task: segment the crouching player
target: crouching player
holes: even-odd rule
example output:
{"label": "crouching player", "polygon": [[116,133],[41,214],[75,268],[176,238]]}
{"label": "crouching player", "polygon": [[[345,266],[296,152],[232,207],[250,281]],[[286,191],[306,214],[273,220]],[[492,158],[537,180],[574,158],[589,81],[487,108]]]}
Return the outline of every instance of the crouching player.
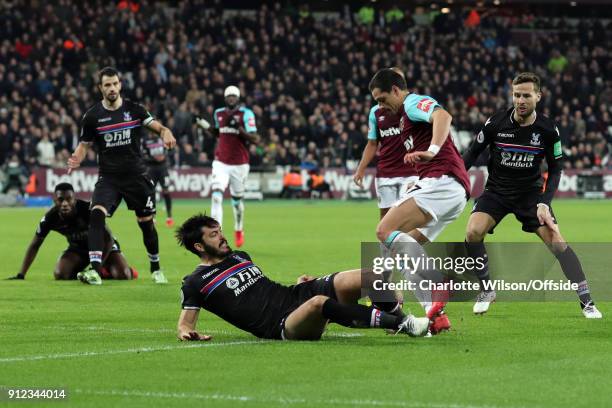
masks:
{"label": "crouching player", "polygon": [[[54,270],[54,277],[58,280],[64,280],[79,279],[85,283],[101,285],[101,277],[93,270],[83,271],[89,264],[88,234],[90,209],[90,203],[76,198],[73,187],[68,183],[60,183],[55,187],[53,199],[54,205],[41,220],[34,236],[27,250],[19,273],[8,279],[24,279],[42,244],[50,231],[55,231],[66,237],[69,246],[59,257]],[[105,246],[103,268],[104,275],[102,277],[110,279],[132,279],[137,278],[137,272],[129,266],[121,252],[117,241],[113,239],[108,228],[105,234]]]}
{"label": "crouching player", "polygon": [[203,215],[194,215],[178,229],[176,236],[179,244],[200,258],[201,263],[192,274],[184,277],[182,289],[182,310],[178,323],[178,339],[183,340],[210,340],[211,337],[195,331],[201,307],[208,310],[231,324],[260,338],[292,340],[319,340],[329,321],[348,327],[357,328],[377,327],[394,330],[413,336],[422,336],[426,334],[429,326],[429,318],[387,313],[374,307],[363,306],[357,303],[361,295],[361,272],[357,270],[334,273],[318,279],[307,280],[293,286],[283,286],[266,278],[246,252],[234,251],[229,247],[218,222],[213,218]]}

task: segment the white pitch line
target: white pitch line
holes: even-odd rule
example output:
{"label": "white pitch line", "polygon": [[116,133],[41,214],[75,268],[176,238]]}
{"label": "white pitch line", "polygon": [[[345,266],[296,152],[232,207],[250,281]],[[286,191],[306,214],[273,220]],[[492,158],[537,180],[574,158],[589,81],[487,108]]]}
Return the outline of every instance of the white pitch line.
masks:
{"label": "white pitch line", "polygon": [[[115,333],[176,333],[176,330],[159,328],[160,329],[134,328],[117,328],[102,326],[47,326],[48,329],[71,330],[100,331]],[[363,337],[363,333],[338,331],[329,331],[324,333],[324,337],[339,337],[344,338]],[[236,331],[217,329],[203,329],[201,333],[208,334],[214,334],[235,335]]]}
{"label": "white pitch line", "polygon": [[71,353],[65,353],[41,355],[20,356],[4,358],[0,358],[0,363],[5,363],[29,361],[46,360],[69,358],[73,358],[92,357],[104,355],[126,354],[133,353],[146,353],[150,352],[197,348],[218,347],[253,344],[262,344],[269,343],[272,341],[256,340],[250,341],[238,341],[221,343],[207,342],[202,342],[176,345],[172,346],[165,346],[134,348],[117,350],[101,351],[86,351]]}
{"label": "white pitch line", "polygon": [[314,406],[333,405],[394,407],[417,408],[520,408],[516,406],[503,406],[481,405],[454,403],[440,403],[409,401],[362,399],[327,399],[323,400],[287,397],[261,397],[241,395],[234,395],[215,393],[210,394],[179,392],[155,392],[132,390],[104,390],[106,391],[76,389],[72,392],[85,395],[138,397],[149,398],[188,399],[223,401],[265,403],[274,403],[282,405],[303,405]]}

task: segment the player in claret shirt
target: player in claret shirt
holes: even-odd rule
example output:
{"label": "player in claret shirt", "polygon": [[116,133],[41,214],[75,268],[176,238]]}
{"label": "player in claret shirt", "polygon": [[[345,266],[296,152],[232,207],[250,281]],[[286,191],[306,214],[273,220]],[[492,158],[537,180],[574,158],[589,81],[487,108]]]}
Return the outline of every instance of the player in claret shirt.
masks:
{"label": "player in claret shirt", "polygon": [[121,83],[119,73],[114,68],[106,67],[99,72],[99,86],[103,99],[92,107],[84,114],[81,125],[80,142],[75,151],[68,161],[69,172],[80,166],[90,146],[94,147],[98,154],[99,176],[93,192],[89,234],[89,256],[92,268],[100,275],[104,240],[105,217],[111,217],[123,198],[129,208],[134,211],[141,231],[150,262],[151,275],[154,282],[160,284],[168,283],[160,267],[158,237],[153,218],[155,213],[155,192],[153,183],[149,177],[141,150],[143,127],[161,136],[165,147],[169,149],[175,146],[176,141],[171,131],[153,118],[142,105],[120,97]]}
{"label": "player in claret shirt", "polygon": [[[369,88],[373,98],[381,108],[400,115],[400,130],[405,147],[408,151],[404,158],[405,162],[414,166],[419,176],[418,180],[399,201],[395,202],[379,223],[376,230],[377,238],[392,252],[400,252],[412,257],[420,257],[426,253],[421,244],[432,241],[441,233],[446,226],[460,216],[466,204],[470,189],[469,179],[461,158],[450,136],[451,115],[440,106],[436,100],[429,96],[409,93],[404,77],[391,68],[386,68],[378,71],[371,80]],[[442,309],[449,295],[432,293],[425,297],[416,293],[432,322],[432,334],[450,328],[450,324]],[[405,275],[410,279],[420,276],[418,272]]]}
{"label": "player in claret shirt", "polygon": [[[577,292],[583,314],[587,318],[601,318],[602,314],[596,307],[591,297],[589,287],[579,259],[561,234],[551,207],[551,202],[558,187],[561,176],[563,154],[558,128],[552,120],[536,112],[536,107],[541,97],[540,78],[535,74],[526,72],[518,75],[512,82],[513,107],[497,113],[487,120],[484,126],[463,157],[466,169],[470,168],[485,148],[489,147],[488,179],[483,193],[476,201],[467,225],[466,246],[471,257],[487,257],[483,241],[487,233],[493,233],[493,229],[508,214],[513,214],[522,224],[523,231],[537,234],[557,258],[566,277],[572,282],[578,284]],[[472,312],[479,314],[487,312],[496,295],[494,290],[483,290],[478,296]],[[488,262],[474,271],[482,283],[489,281]],[[548,169],[548,176],[545,187],[540,168],[545,158]]]}
{"label": "player in claret shirt", "polygon": [[[365,171],[370,162],[377,156],[375,185],[381,220],[392,206],[419,178],[414,166],[406,164],[403,159],[406,151],[401,135],[400,125],[401,114],[383,109],[377,104],[370,109],[368,124],[367,144],[362,155],[361,160],[353,178],[355,183],[362,188]],[[402,72],[398,67],[391,68],[403,76]]]}
{"label": "player in claret shirt", "polygon": [[182,310],[178,323],[178,339],[183,340],[208,340],[212,338],[195,330],[201,308],[208,310],[231,324],[260,338],[296,340],[320,340],[328,321],[348,327],[362,328],[379,327],[405,333],[411,336],[424,336],[427,332],[430,320],[425,317],[419,318],[409,315],[387,313],[376,308],[364,306],[357,303],[361,295],[361,271],[357,270],[334,273],[321,278],[302,277],[299,283],[293,286],[284,286],[268,279],[246,252],[234,251],[229,247],[218,222],[213,218],[203,215],[196,215],[187,220],[178,230],[176,236],[180,245],[200,258],[200,263],[193,273],[184,278],[181,290],[182,298]]}
{"label": "player in claret shirt", "polygon": [[197,118],[197,124],[205,130],[211,130],[214,135],[218,137],[212,169],[211,216],[222,225],[223,219],[223,194],[229,183],[234,219],[235,242],[237,247],[244,245],[244,206],[243,197],[245,189],[245,185],[249,172],[249,156],[248,147],[249,143],[258,143],[260,139],[257,129],[253,111],[239,104],[240,96],[240,91],[238,87],[232,85],[227,87],[224,92],[226,106],[214,111],[214,128],[205,119]]}

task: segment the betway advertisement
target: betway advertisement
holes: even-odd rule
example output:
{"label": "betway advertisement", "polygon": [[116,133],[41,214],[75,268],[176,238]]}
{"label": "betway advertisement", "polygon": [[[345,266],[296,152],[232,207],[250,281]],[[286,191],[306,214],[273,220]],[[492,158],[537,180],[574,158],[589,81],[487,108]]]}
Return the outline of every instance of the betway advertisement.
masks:
{"label": "betway advertisement", "polygon": [[[37,179],[35,195],[40,196],[51,195],[55,185],[61,182],[68,182],[72,184],[79,198],[90,199],[97,180],[97,168],[84,168],[75,170],[68,175],[65,169],[37,169],[34,173]],[[211,190],[211,168],[191,168],[187,169],[170,169],[169,174],[169,180],[170,190],[175,198],[206,198],[210,196]],[[264,173],[252,172],[247,183],[247,190],[254,191],[260,191],[267,197],[273,197],[279,194],[282,188],[283,173]],[[352,173],[340,168],[330,168],[321,171],[330,187],[335,198],[346,198],[348,191],[357,189],[352,180]],[[581,172],[569,170],[563,173],[556,197],[566,198],[577,197],[578,181]],[[487,177],[486,171],[480,170],[471,170],[469,174],[472,187],[472,197],[477,197],[482,193]],[[612,170],[598,172],[603,176],[603,192],[607,198],[612,198]],[[375,170],[369,168],[363,181],[364,189],[369,190],[372,197],[376,197],[374,184]],[[303,171],[302,175],[305,191],[308,178],[307,172]]]}

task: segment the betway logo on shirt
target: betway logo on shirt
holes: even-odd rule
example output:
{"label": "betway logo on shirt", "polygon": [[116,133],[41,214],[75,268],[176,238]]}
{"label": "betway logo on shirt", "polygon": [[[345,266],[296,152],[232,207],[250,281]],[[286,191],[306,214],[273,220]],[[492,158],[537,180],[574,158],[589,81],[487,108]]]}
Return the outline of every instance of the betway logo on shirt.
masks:
{"label": "betway logo on shirt", "polygon": [[383,137],[393,136],[400,135],[401,132],[399,128],[397,127],[392,127],[384,130],[380,130],[380,136]]}
{"label": "betway logo on shirt", "polygon": [[229,133],[238,134],[240,133],[238,129],[232,128],[233,127],[224,126],[219,129],[220,133]]}

